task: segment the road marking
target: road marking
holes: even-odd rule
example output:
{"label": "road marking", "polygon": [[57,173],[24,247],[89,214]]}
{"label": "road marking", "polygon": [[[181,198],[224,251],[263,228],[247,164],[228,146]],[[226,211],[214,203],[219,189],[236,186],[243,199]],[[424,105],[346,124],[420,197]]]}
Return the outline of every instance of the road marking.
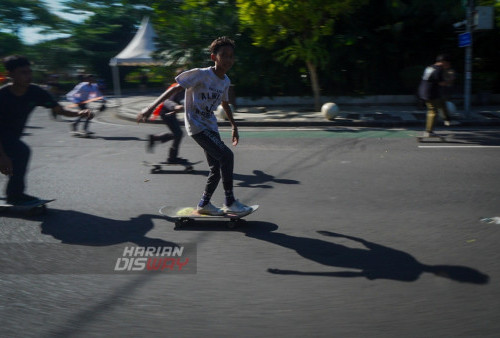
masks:
{"label": "road marking", "polygon": [[[250,130],[244,129],[239,131],[242,138],[355,138],[359,139],[374,138],[405,138],[412,137],[413,132],[405,130],[364,130],[342,129],[335,130],[331,129],[327,130],[293,129],[255,130]],[[230,137],[231,132],[221,128],[220,133],[222,137]]]}
{"label": "road marking", "polygon": [[496,146],[480,145],[432,145],[424,146],[426,145],[421,145],[417,147],[420,148],[484,148],[482,149],[489,148],[500,148],[500,146]]}

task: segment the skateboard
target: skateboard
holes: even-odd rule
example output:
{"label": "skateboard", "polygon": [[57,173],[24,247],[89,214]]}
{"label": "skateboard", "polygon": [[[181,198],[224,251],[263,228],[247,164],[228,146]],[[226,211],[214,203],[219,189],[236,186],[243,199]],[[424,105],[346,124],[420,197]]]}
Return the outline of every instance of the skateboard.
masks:
{"label": "skateboard", "polygon": [[28,205],[15,205],[7,203],[4,198],[0,203],[0,212],[3,212],[9,209],[16,211],[25,212],[29,215],[33,216],[36,215],[46,214],[47,210],[46,204],[56,200],[55,199],[45,200],[41,200],[36,203]]}
{"label": "skateboard", "polygon": [[426,136],[427,137],[421,136],[417,136],[417,142],[421,143],[424,142],[433,142],[437,141],[442,142],[446,142],[446,138],[444,135],[440,135],[434,134],[436,135]]}
{"label": "skateboard", "polygon": [[162,162],[154,163],[146,161],[142,161],[145,166],[151,167],[151,168],[150,172],[153,174],[162,172],[162,167],[165,166],[183,166],[185,171],[193,171],[194,167],[192,167],[196,164],[201,162],[202,161],[194,162],[189,162],[189,161],[178,163],[172,163]]}
{"label": "skateboard", "polygon": [[194,207],[177,207],[165,206],[159,209],[159,213],[163,215],[175,219],[175,229],[177,229],[187,225],[197,219],[213,219],[217,218],[224,219],[229,219],[227,226],[231,229],[235,227],[244,223],[246,221],[242,219],[256,211],[259,207],[259,205],[253,205],[248,213],[240,214],[233,214],[229,213],[218,216],[207,215],[199,214]]}

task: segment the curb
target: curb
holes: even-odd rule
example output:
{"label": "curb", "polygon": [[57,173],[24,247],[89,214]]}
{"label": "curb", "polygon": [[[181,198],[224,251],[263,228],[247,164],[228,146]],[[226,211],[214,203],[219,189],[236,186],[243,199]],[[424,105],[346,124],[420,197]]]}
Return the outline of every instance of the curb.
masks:
{"label": "curb", "polygon": [[[386,128],[409,127],[425,127],[425,121],[411,120],[357,120],[341,119],[333,121],[326,120],[308,121],[301,120],[297,121],[284,119],[277,121],[262,119],[255,119],[253,120],[236,120],[238,126],[255,127],[335,127],[339,126],[354,127],[371,127]],[[496,120],[485,120],[470,119],[466,120],[457,120],[461,123],[457,127],[469,127],[473,126],[480,127],[495,127],[500,126],[500,119]],[[136,121],[136,114],[118,111],[113,114],[118,118],[131,121]],[[230,126],[230,122],[218,120],[218,125],[222,127]],[[151,124],[164,124],[161,119],[144,122]]]}

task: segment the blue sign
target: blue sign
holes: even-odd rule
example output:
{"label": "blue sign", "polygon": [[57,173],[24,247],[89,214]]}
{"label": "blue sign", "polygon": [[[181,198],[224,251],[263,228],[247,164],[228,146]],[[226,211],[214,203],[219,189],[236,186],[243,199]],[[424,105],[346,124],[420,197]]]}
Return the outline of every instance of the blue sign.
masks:
{"label": "blue sign", "polygon": [[466,32],[466,33],[459,34],[459,47],[466,47],[471,46],[472,42],[472,37],[470,32]]}

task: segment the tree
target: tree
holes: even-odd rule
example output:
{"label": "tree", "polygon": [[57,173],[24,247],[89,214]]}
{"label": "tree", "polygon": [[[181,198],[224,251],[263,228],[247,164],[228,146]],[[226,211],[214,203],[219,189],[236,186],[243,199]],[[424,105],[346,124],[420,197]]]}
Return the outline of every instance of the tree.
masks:
{"label": "tree", "polygon": [[209,61],[208,48],[209,43],[218,36],[226,35],[232,37],[237,32],[238,18],[234,13],[236,9],[234,0],[223,1],[211,0],[175,0],[169,1],[153,0],[153,7],[155,11],[153,21],[159,37],[158,42],[158,48],[163,52],[159,56],[169,61],[173,59],[178,61],[177,66],[199,66]]}
{"label": "tree", "polygon": [[0,18],[1,28],[11,31],[13,34],[18,35],[20,30],[23,26],[39,26],[43,28],[61,29],[66,21],[54,14],[52,14],[43,1],[35,0],[2,0],[0,3]]}
{"label": "tree", "polygon": [[349,14],[358,6],[366,2],[365,0],[242,0],[237,0],[238,12],[241,25],[250,30],[255,45],[273,49],[278,42],[285,45],[277,54],[278,58],[288,64],[298,61],[304,62],[309,70],[311,85],[313,90],[315,110],[320,110],[320,89],[318,77],[318,67],[324,67],[328,61],[329,57],[325,44],[325,37],[333,35],[335,22],[339,17]]}
{"label": "tree", "polygon": [[425,66],[433,62],[437,54],[445,52],[452,55],[454,65],[458,68],[464,52],[457,45],[457,35],[452,24],[464,19],[464,10],[459,0],[370,0],[367,4],[358,7],[351,17],[343,17],[338,20],[335,27],[335,36],[330,36],[329,51],[332,57],[326,68],[327,73],[332,75],[327,84],[329,90],[343,95],[354,93],[363,95],[392,94],[414,94]]}
{"label": "tree", "polygon": [[74,55],[76,60],[89,67],[92,71],[109,80],[111,76],[109,65],[109,60],[122,50],[132,39],[143,16],[151,12],[150,8],[143,6],[138,6],[143,3],[140,1],[123,1],[109,4],[109,1],[95,0],[72,0],[65,3],[68,7],[67,12],[76,13],[93,13],[81,23],[75,23],[71,31],[72,36],[67,42],[77,51]]}
{"label": "tree", "polygon": [[0,57],[16,53],[21,53],[22,50],[24,46],[18,37],[12,34],[4,33],[0,33]]}

